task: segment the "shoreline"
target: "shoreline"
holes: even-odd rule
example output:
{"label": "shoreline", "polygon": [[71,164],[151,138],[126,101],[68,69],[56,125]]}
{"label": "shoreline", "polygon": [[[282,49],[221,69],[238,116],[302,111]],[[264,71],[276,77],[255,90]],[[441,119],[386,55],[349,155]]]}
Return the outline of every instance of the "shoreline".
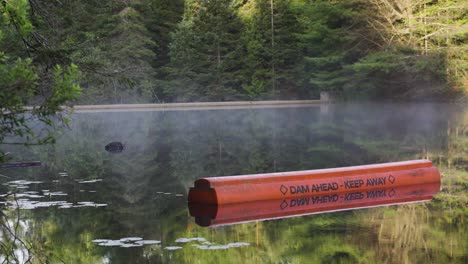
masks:
{"label": "shoreline", "polygon": [[156,111],[173,111],[196,110],[207,110],[230,109],[244,109],[267,108],[305,107],[319,106],[329,102],[322,100],[281,100],[279,101],[241,101],[219,102],[205,102],[183,103],[167,103],[145,104],[119,104],[97,105],[76,105],[69,108],[75,113],[109,112],[125,112]]}

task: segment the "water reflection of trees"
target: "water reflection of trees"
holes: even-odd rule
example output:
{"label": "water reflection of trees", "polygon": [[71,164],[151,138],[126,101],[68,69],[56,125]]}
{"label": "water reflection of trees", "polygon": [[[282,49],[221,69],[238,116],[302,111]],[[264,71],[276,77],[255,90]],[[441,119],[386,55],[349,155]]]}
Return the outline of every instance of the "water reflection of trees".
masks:
{"label": "water reflection of trees", "polygon": [[[3,263],[25,263],[30,262],[33,256],[33,252],[31,244],[23,240],[21,233],[24,234],[24,230],[28,223],[21,219],[19,209],[13,210],[9,210],[2,207],[3,211],[1,212],[0,225],[0,261]],[[5,197],[6,199],[10,198],[10,195]]]}
{"label": "water reflection of trees", "polygon": [[[34,179],[56,179],[57,172],[65,169],[73,177],[83,179],[103,178],[103,182],[96,186],[97,196],[89,196],[109,204],[106,208],[96,210],[92,208],[72,211],[44,210],[33,211],[30,216],[41,228],[35,229],[35,244],[44,239],[48,240],[41,249],[59,259],[74,261],[68,252],[88,254],[96,263],[103,254],[113,263],[134,263],[171,261],[184,262],[200,259],[207,263],[238,263],[238,259],[246,259],[246,263],[273,262],[380,262],[461,261],[467,255],[463,250],[466,246],[460,231],[467,231],[463,224],[467,214],[466,183],[467,145],[466,118],[452,114],[464,112],[430,106],[414,107],[367,106],[363,112],[362,106],[348,105],[322,111],[318,108],[185,112],[169,112],[77,115],[73,123],[73,128],[52,147],[33,147],[13,153],[48,161],[40,172],[29,170],[20,172]],[[429,157],[441,166],[443,174],[443,191],[430,205],[412,205],[346,212],[240,225],[225,228],[201,229],[186,215],[185,198],[175,199],[174,194],[183,194],[196,178],[214,176],[333,167],[418,158]],[[229,249],[225,251],[203,250],[188,246],[179,251],[169,252],[162,248],[172,245],[176,238],[201,236],[221,244],[238,241],[248,242],[251,246],[240,249]],[[89,241],[96,238],[116,238],[135,235],[162,240],[162,245],[125,250],[98,247]],[[111,141],[123,141],[127,146],[121,154],[105,153],[104,146]],[[62,182],[60,186],[76,200],[83,198],[75,185]],[[10,172],[9,176],[19,176],[19,172]],[[444,235],[451,242],[445,243]]]}
{"label": "water reflection of trees", "polygon": [[[241,225],[222,229],[225,233],[218,239],[235,241],[241,238],[251,243],[256,253],[252,257],[247,249],[242,251],[248,263],[262,262],[309,263],[417,263],[432,262],[437,263],[456,262],[463,263],[467,255],[464,235],[467,230],[462,224],[467,215],[466,180],[467,162],[466,139],[466,117],[460,117],[458,113],[464,113],[464,109],[458,109],[455,115],[442,111],[435,113],[433,108],[424,109],[433,112],[420,115],[421,109],[393,109],[392,114],[386,115],[379,111],[372,113],[358,114],[352,118],[331,112],[316,123],[308,123],[307,131],[310,141],[294,133],[294,139],[300,138],[300,144],[285,144],[277,127],[277,149],[283,154],[281,164],[294,164],[290,167],[285,166],[280,169],[301,168],[300,164],[308,168],[378,162],[416,158],[431,158],[441,168],[443,175],[443,191],[429,204],[418,204],[305,217],[301,218]],[[191,249],[187,250],[177,255],[182,262],[189,262],[186,254],[209,263],[216,263],[222,258],[222,254]],[[189,231],[181,232],[179,236],[212,236],[216,229],[197,229]],[[229,252],[223,259],[224,263],[236,263],[237,252]],[[297,152],[291,156],[287,155],[289,146]],[[443,156],[448,159],[446,167]],[[284,129],[285,134],[292,130]]]}

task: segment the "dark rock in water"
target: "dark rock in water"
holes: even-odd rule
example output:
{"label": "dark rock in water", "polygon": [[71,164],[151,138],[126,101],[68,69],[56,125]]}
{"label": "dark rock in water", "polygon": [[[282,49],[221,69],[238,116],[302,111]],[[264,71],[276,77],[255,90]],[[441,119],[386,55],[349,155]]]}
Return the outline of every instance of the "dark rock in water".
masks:
{"label": "dark rock in water", "polygon": [[120,142],[111,142],[105,146],[105,150],[111,153],[121,153],[124,149],[125,148],[123,144]]}

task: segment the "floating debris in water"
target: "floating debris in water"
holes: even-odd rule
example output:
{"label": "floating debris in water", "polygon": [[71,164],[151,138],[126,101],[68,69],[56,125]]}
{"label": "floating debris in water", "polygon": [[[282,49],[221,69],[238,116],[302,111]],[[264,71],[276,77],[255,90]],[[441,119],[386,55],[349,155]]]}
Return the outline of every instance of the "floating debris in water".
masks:
{"label": "floating debris in water", "polygon": [[116,239],[118,240],[106,239],[96,239],[92,240],[93,243],[97,243],[100,246],[118,246],[127,248],[130,247],[140,247],[146,245],[156,244],[160,244],[162,242],[158,240],[143,240],[143,238],[139,237],[125,237],[127,238]]}
{"label": "floating debris in water", "polygon": [[166,195],[170,195],[172,193],[163,193]]}
{"label": "floating debris in water", "polygon": [[251,244],[244,242],[235,242],[229,243],[225,245],[216,245],[213,243],[206,240],[205,238],[201,237],[196,237],[192,238],[180,238],[175,240],[176,243],[187,243],[197,241],[197,242],[201,242],[201,244],[192,244],[193,247],[204,250],[216,250],[233,248],[238,247],[248,246]]}
{"label": "floating debris in water", "polygon": [[121,246],[125,244],[120,241],[116,240],[109,240],[105,242],[98,243],[99,246]]}
{"label": "floating debris in water", "polygon": [[139,237],[125,237],[127,238],[122,238],[118,240],[124,242],[136,241],[143,240],[143,238]]}
{"label": "floating debris in water", "polygon": [[158,244],[162,242],[158,240],[142,240],[134,242],[137,244],[147,245],[154,244]]}
{"label": "floating debris in water", "polygon": [[133,247],[140,247],[143,245],[137,244],[127,244],[125,243],[120,246],[126,248]]}
{"label": "floating debris in water", "polygon": [[85,205],[94,204],[94,202],[86,201],[81,201],[83,202],[78,202],[78,204],[80,204]]}
{"label": "floating debris in water", "polygon": [[105,203],[101,204],[92,202],[78,202],[78,204],[73,206],[74,208],[85,207],[101,207],[109,205],[107,204],[103,204]]}
{"label": "floating debris in water", "polygon": [[[64,209],[84,207],[103,207],[109,205],[104,203],[84,202],[79,202],[75,204],[65,201],[37,201],[26,199],[17,199],[14,201],[8,201],[8,204],[11,208],[29,210],[40,208],[51,207],[56,206],[60,209]],[[41,198],[45,196],[27,194],[23,193],[16,194],[16,198]]]}
{"label": "floating debris in water", "polygon": [[[115,240],[109,239],[95,239],[91,241],[101,246],[108,246],[131,247],[135,247],[154,244],[159,244],[162,242],[159,240],[144,240],[140,237],[127,237]],[[234,242],[223,245],[215,245],[212,243],[205,240],[207,239],[200,237],[196,237],[194,238],[179,238],[174,242],[181,243],[186,243],[196,241],[203,243],[201,244],[192,244],[193,247],[204,250],[217,250],[248,246],[251,244],[244,242]],[[163,249],[170,250],[178,250],[184,248],[180,246],[168,246]]]}
{"label": "floating debris in water", "polygon": [[16,196],[14,197],[19,198],[41,198],[45,197],[45,196],[33,194],[23,193],[18,193],[14,195]]}
{"label": "floating debris in water", "polygon": [[59,183],[61,181],[59,180],[54,180],[51,182],[55,183]]}
{"label": "floating debris in water", "polygon": [[56,192],[51,192],[47,191],[42,193],[47,196],[66,196],[69,194],[65,193],[64,193],[60,191]]}
{"label": "floating debris in water", "polygon": [[37,201],[33,201],[26,199],[19,199],[13,202],[10,202],[10,204],[13,208],[17,208],[25,210],[32,210],[32,209],[48,207],[55,206],[59,206],[68,202],[64,201],[49,201],[43,202]]}
{"label": "floating debris in water", "polygon": [[202,242],[206,241],[206,239],[202,237],[197,237],[193,238],[179,238],[174,241],[177,243],[186,243],[194,241]]}
{"label": "floating debris in water", "polygon": [[20,180],[14,180],[16,181],[11,181],[4,184],[2,185],[26,185],[35,184],[44,183],[41,181],[36,181]]}
{"label": "floating debris in water", "polygon": [[124,144],[123,144],[120,142],[111,142],[105,146],[105,150],[111,153],[121,153],[125,148]]}
{"label": "floating debris in water", "polygon": [[102,204],[94,204],[94,207],[102,207],[107,206],[109,205],[104,203]]}
{"label": "floating debris in water", "polygon": [[232,247],[236,247],[249,246],[250,244],[251,243],[243,242],[234,242],[232,243],[228,243],[227,246]]}
{"label": "floating debris in water", "polygon": [[101,243],[109,241],[109,239],[95,239],[91,241],[94,243]]}
{"label": "floating debris in water", "polygon": [[229,243],[225,245],[205,245],[193,244],[192,246],[196,247],[203,250],[216,250],[233,248],[247,246],[251,245],[250,244],[245,242],[232,242],[234,243]]}
{"label": "floating debris in water", "polygon": [[73,208],[73,204],[71,203],[64,203],[66,204],[63,204],[57,208],[61,209],[66,209]]}
{"label": "floating debris in water", "polygon": [[182,247],[178,246],[167,246],[169,247],[165,247],[164,249],[169,250],[175,250],[182,249]]}
{"label": "floating debris in water", "polygon": [[93,183],[102,181],[102,179],[94,179],[92,180],[84,180],[77,182],[81,184],[89,183]]}

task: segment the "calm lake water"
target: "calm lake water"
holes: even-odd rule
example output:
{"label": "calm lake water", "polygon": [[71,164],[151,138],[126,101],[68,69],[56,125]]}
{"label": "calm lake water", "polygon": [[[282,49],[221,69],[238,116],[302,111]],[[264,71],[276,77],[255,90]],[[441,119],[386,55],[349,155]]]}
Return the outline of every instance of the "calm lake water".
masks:
{"label": "calm lake water", "polygon": [[[0,169],[0,186],[2,217],[0,261],[14,263],[15,256],[19,262],[46,263],[468,263],[468,196],[468,107],[448,104],[348,104],[291,108],[111,113],[73,113],[71,127],[58,138],[56,145],[23,147],[11,146],[6,149],[14,160],[40,160],[43,166],[30,168]],[[327,168],[407,160],[422,158],[431,159],[442,173],[441,190],[431,201],[312,215],[215,227],[200,227],[189,213],[187,202],[188,189],[196,179],[204,177]],[[119,153],[107,152],[104,147],[111,142],[122,142],[125,148]]]}

